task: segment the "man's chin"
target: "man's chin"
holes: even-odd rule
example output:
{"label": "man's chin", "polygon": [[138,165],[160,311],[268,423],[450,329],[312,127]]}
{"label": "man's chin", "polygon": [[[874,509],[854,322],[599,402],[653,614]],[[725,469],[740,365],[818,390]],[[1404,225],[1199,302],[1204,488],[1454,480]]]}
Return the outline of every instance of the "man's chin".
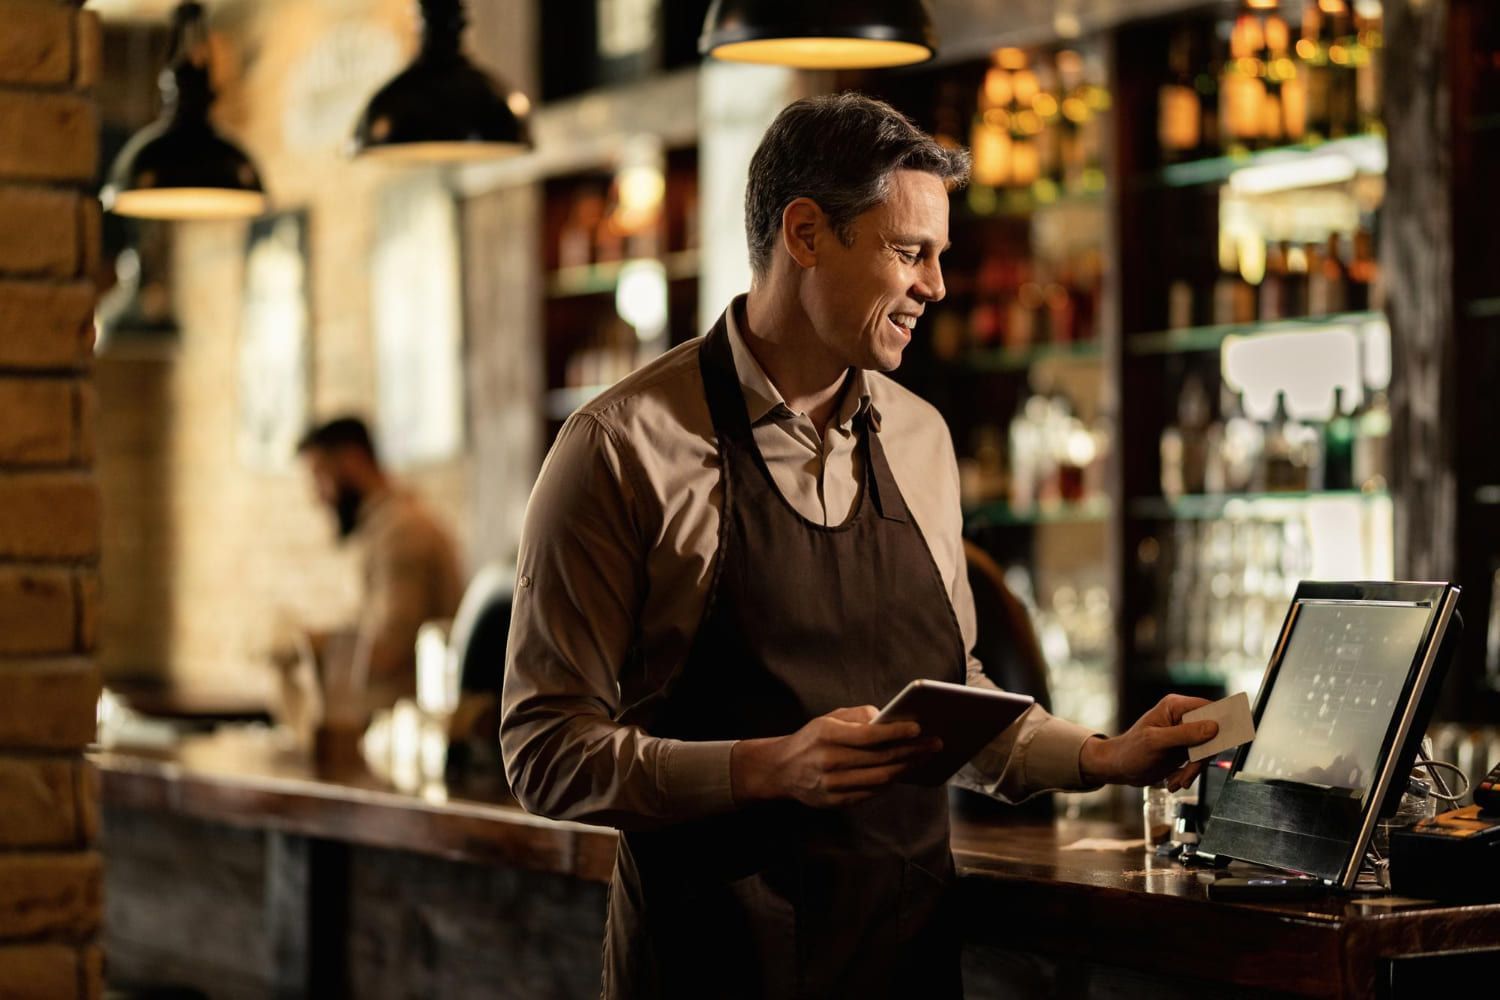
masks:
{"label": "man's chin", "polygon": [[899,367],[903,358],[903,351],[900,347],[895,349],[888,349],[877,352],[869,359],[870,363],[866,366],[868,370],[872,370],[884,373],[894,372]]}

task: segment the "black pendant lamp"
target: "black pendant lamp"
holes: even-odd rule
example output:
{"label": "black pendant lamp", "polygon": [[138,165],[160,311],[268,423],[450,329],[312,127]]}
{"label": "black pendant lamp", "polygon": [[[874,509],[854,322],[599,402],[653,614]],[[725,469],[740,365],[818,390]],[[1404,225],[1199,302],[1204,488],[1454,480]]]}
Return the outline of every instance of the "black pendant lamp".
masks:
{"label": "black pendant lamp", "polygon": [[507,92],[499,82],[470,62],[461,50],[461,37],[466,21],[461,0],[420,0],[423,29],[421,49],[411,64],[376,92],[358,119],[352,144],[353,152],[362,157],[417,163],[461,162],[500,158],[524,152],[532,147],[526,117],[531,105],[521,92]]}
{"label": "black pendant lamp", "polygon": [[160,117],[130,138],[115,161],[100,196],[105,208],[119,215],[174,220],[249,218],[264,213],[268,202],[258,172],[247,155],[215,129],[208,117],[214,97],[209,75],[206,15],[201,2],[183,2],[175,9],[170,58],[159,79],[163,103]]}
{"label": "black pendant lamp", "polygon": [[699,53],[723,60],[781,65],[807,69],[863,69],[892,67],[928,61],[936,52],[932,23],[921,0],[715,0],[709,10],[699,44]]}

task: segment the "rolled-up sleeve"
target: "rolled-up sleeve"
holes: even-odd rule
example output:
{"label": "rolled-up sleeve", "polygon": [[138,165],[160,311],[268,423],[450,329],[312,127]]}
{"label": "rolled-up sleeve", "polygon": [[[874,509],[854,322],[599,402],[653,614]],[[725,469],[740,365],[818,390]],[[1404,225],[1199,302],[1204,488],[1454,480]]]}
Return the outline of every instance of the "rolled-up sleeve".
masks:
{"label": "rolled-up sleeve", "polygon": [[634,645],[645,587],[646,543],[639,503],[619,442],[595,415],[576,413],[563,428],[541,471],[525,514],[505,672],[501,741],[507,774],[516,796],[529,811],[551,817],[631,829],[648,828],[732,809],[729,741],[690,742],[653,737],[639,727],[620,724],[620,676]]}

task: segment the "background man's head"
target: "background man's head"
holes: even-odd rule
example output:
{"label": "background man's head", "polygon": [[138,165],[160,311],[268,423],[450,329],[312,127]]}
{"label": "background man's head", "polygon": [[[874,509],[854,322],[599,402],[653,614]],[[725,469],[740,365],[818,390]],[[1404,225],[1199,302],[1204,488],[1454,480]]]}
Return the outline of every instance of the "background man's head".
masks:
{"label": "background man's head", "polygon": [[751,161],[746,196],[747,243],[756,287],[773,282],[790,283],[819,340],[828,351],[864,368],[895,368],[916,316],[945,294],[936,258],[947,247],[947,192],[968,182],[970,158],[966,150],[943,147],[886,103],[859,94],[845,93],[797,101],[783,110],[768,129]]}
{"label": "background man's head", "polygon": [[370,432],[365,422],[357,417],[345,416],[312,427],[298,443],[298,454],[307,464],[318,499],[333,511],[337,519],[340,537],[348,537],[356,526],[359,509],[365,499],[386,484]]}

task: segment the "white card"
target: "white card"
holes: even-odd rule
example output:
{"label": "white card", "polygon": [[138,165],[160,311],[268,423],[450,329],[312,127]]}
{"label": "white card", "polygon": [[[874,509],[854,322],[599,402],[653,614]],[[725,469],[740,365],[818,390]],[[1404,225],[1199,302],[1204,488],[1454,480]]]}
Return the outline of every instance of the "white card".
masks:
{"label": "white card", "polygon": [[1195,762],[1214,756],[1223,751],[1251,741],[1255,734],[1247,693],[1242,692],[1187,713],[1182,718],[1183,723],[1210,720],[1217,722],[1219,727],[1217,736],[1208,742],[1189,749],[1189,760]]}

